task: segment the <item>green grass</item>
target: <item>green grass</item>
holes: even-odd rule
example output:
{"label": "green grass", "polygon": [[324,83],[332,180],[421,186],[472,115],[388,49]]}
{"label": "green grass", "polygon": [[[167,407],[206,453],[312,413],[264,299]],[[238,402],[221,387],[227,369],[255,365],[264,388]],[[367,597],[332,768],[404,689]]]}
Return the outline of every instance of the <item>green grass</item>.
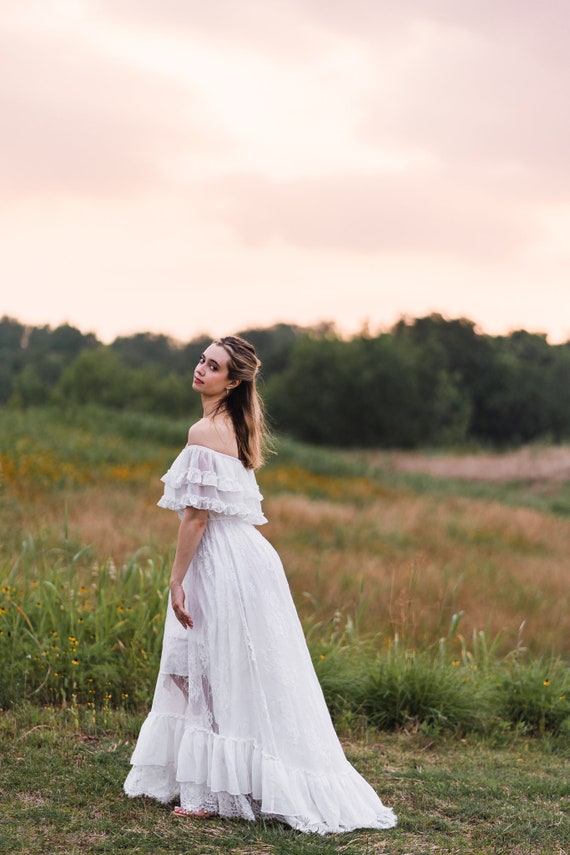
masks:
{"label": "green grass", "polygon": [[[276,823],[196,822],[173,819],[169,808],[143,799],[129,801],[121,793],[130,753],[153,689],[161,640],[169,552],[152,546],[149,531],[140,540],[144,547],[119,566],[68,531],[67,515],[57,529],[43,529],[29,508],[56,501],[67,508],[83,490],[101,488],[101,495],[121,508],[126,496],[153,484],[185,440],[187,422],[86,408],[62,415],[53,411],[0,412],[0,462],[2,466],[2,554],[0,558],[0,797],[0,853],[191,853],[324,853],[422,855],[429,852],[512,855],[564,855],[569,851],[568,770],[570,719],[570,671],[556,656],[531,659],[521,648],[506,654],[484,630],[462,637],[459,614],[415,650],[412,639],[359,637],[358,616],[365,599],[358,600],[353,623],[345,613],[324,624],[309,616],[307,631],[317,672],[349,757],[399,815],[399,828],[386,832],[361,832],[327,839],[302,836]],[[380,466],[372,469],[359,454],[311,448],[281,439],[278,454],[261,473],[270,496],[285,492],[360,508],[385,499],[387,509],[396,497],[422,495],[437,501],[456,496],[535,508],[547,516],[564,516],[570,506],[570,485],[475,484],[460,480],[394,473]],[[429,543],[429,530],[416,545],[397,520],[381,539],[369,531],[333,522],[313,525],[321,554],[332,549],[359,553],[373,535],[373,547],[420,548]],[[543,547],[507,538],[503,530],[458,525],[451,515],[445,535],[451,543],[484,538],[502,574],[507,556]],[[295,548],[307,554],[308,542],[302,539]]]}
{"label": "green grass", "polygon": [[155,855],[211,855],[215,853],[327,855],[334,853],[399,855],[433,853],[516,855],[560,855],[566,851],[570,833],[568,769],[567,758],[549,753],[549,742],[517,738],[500,747],[479,739],[440,742],[435,748],[421,732],[379,736],[370,730],[363,741],[345,740],[347,756],[399,816],[398,828],[382,832],[363,831],[323,838],[301,835],[275,822],[247,823],[223,820],[205,822],[175,819],[170,808],[147,799],[128,800],[121,792],[140,718],[123,712],[98,713],[95,721],[79,722],[73,711],[25,706],[0,714],[1,765],[0,770],[0,853],[90,855],[125,852]]}
{"label": "green grass", "polygon": [[[167,588],[166,559],[143,550],[118,569],[109,562],[94,565],[89,549],[76,551],[64,542],[58,549],[28,539],[6,577],[0,576],[0,707],[8,708],[26,700],[45,705],[65,705],[81,713],[114,708],[139,709],[149,706],[159,663]],[[453,616],[447,635],[418,651],[394,638],[388,644],[379,637],[360,637],[355,624],[342,618],[308,627],[308,639],[327,702],[337,721],[365,718],[366,722],[385,731],[419,725],[432,734],[506,731],[513,728],[538,736],[549,734],[566,739],[570,733],[570,672],[561,660],[528,659],[520,648],[507,655],[499,655],[496,644],[481,631],[468,640],[460,634],[461,613]]]}
{"label": "green grass", "polygon": [[142,551],[119,569],[108,562],[94,565],[88,547],[74,553],[73,543],[57,548],[45,547],[28,537],[18,559],[5,577],[0,576],[0,660],[3,676],[0,686],[0,706],[9,706],[25,698],[40,703],[71,703],[88,706],[134,706],[148,704],[151,696],[151,674],[156,674],[161,649],[168,576],[164,558]]}
{"label": "green grass", "polygon": [[515,649],[505,656],[499,655],[496,643],[489,640],[482,630],[468,641],[458,632],[461,614],[452,617],[448,636],[419,651],[401,644],[397,638],[387,647],[379,647],[371,637],[360,640],[353,631],[341,633],[317,626],[307,633],[316,671],[335,723],[377,728],[384,731],[418,728],[435,740],[447,735],[483,734],[499,740],[515,733],[552,738],[552,749],[564,752],[570,747],[570,671],[563,659],[531,659],[523,648]]}
{"label": "green grass", "polygon": [[388,472],[379,468],[375,473],[375,477],[382,483],[390,483],[392,487],[409,490],[417,495],[431,495],[442,498],[453,496],[491,501],[513,507],[526,507],[537,511],[564,517],[570,516],[570,481],[562,482],[555,484],[518,481],[514,482],[478,482],[457,478],[443,478],[420,473]]}
{"label": "green grass", "polygon": [[[30,458],[33,467],[26,469],[38,486],[68,488],[96,482],[107,469],[116,465],[152,464],[156,472],[171,462],[172,454],[184,444],[189,425],[196,417],[195,413],[187,419],[169,419],[162,416],[114,411],[91,405],[63,412],[50,408],[32,408],[24,411],[0,409],[0,453],[17,459]],[[514,507],[525,507],[562,517],[570,515],[570,481],[555,483],[519,482],[477,482],[459,478],[442,478],[420,473],[395,472],[386,464],[370,464],[366,453],[309,446],[280,436],[276,444],[277,456],[270,456],[265,471],[270,472],[273,468],[296,467],[322,479],[306,483],[303,490],[312,498],[334,498],[335,492],[330,483],[337,479],[359,479],[357,487],[369,481],[363,500],[385,494],[433,495],[434,499],[454,496],[491,501]],[[275,491],[293,489],[289,481],[280,487],[272,482]],[[359,501],[358,490],[351,499]],[[338,490],[338,500],[345,494]],[[60,468],[58,480],[53,476]]]}
{"label": "green grass", "polygon": [[37,447],[59,450],[63,457],[75,453],[82,454],[85,460],[107,459],[108,453],[119,452],[121,458],[137,459],[137,454],[152,458],[156,453],[157,446],[177,448],[183,442],[191,422],[197,418],[195,414],[187,419],[174,419],[129,411],[121,412],[94,405],[88,405],[61,410],[54,407],[29,408],[25,410],[0,408],[0,451],[13,449],[15,441],[27,441]]}
{"label": "green grass", "polygon": [[[346,451],[310,446],[282,437],[278,443],[278,455],[274,465],[293,465],[312,473],[334,479],[339,477],[352,478],[366,478],[376,483],[380,490],[384,489],[388,493],[401,493],[442,498],[457,496],[462,498],[492,501],[512,507],[526,507],[542,512],[564,517],[570,516],[570,480],[557,482],[547,481],[515,481],[495,482],[477,481],[453,477],[437,477],[426,473],[398,472],[389,467],[389,463],[370,464],[368,452]],[[313,490],[313,497],[320,498],[318,490]],[[330,499],[330,493],[325,496]]]}

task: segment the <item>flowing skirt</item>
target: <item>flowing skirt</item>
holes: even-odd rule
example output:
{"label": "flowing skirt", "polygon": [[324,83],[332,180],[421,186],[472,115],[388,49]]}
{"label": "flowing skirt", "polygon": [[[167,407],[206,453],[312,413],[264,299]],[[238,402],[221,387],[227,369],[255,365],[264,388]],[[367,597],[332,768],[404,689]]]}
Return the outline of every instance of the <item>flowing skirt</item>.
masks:
{"label": "flowing skirt", "polygon": [[191,811],[201,810],[251,820],[261,815],[280,819],[300,831],[324,834],[364,828],[388,828],[397,824],[393,810],[384,806],[372,788],[348,762],[333,727],[313,666],[279,556],[266,539],[250,524],[228,517],[210,520],[184,580],[187,608],[194,621],[194,629],[184,630],[168,605],[161,663],[152,708],[141,730],[124,787],[128,796],[148,795],[166,803],[179,797],[182,808]]}

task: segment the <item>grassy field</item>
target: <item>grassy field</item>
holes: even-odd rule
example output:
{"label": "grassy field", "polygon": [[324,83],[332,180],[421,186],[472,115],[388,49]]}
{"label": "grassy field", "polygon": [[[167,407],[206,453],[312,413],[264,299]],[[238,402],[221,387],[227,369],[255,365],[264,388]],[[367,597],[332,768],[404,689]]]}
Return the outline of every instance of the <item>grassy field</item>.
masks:
{"label": "grassy field", "polygon": [[174,820],[169,808],[143,800],[128,801],[120,793],[130,753],[152,690],[160,644],[167,581],[177,527],[176,515],[156,508],[161,475],[185,441],[186,424],[87,409],[66,414],[41,411],[0,412],[0,716],[0,852],[41,853],[298,853],[497,853],[567,855],[570,836],[568,809],[570,601],[570,483],[565,475],[569,449],[534,449],[500,457],[446,455],[405,455],[318,450],[281,440],[279,453],[258,475],[270,521],[263,531],[281,554],[307,633],[318,674],[350,759],[400,816],[397,830],[321,839],[302,837],[276,824],[200,823]]}
{"label": "grassy field", "polygon": [[[557,478],[514,481],[473,481],[400,471],[392,456],[322,451],[282,442],[279,455],[258,474],[270,523],[263,530],[281,554],[301,616],[308,622],[328,620],[339,610],[365,633],[377,634],[387,642],[396,634],[411,645],[423,646],[446,634],[453,613],[464,612],[460,631],[470,638],[474,631],[486,630],[506,652],[522,642],[535,656],[570,653],[570,481]],[[0,465],[2,474],[1,561],[6,569],[17,560],[27,535],[47,549],[89,549],[90,564],[110,558],[117,568],[142,549],[170,558],[177,527],[177,516],[156,508],[162,473],[185,440],[186,425],[151,419],[84,412],[63,419],[35,412],[0,414]]]}
{"label": "grassy field", "polygon": [[170,807],[144,799],[127,800],[121,789],[140,719],[120,713],[100,713],[91,728],[79,727],[72,710],[56,711],[24,707],[0,716],[2,759],[0,770],[0,852],[27,855],[94,855],[124,852],[154,855],[212,855],[231,852],[241,855],[333,855],[423,855],[429,853],[453,853],[457,855],[567,855],[570,836],[568,760],[550,752],[548,742],[517,738],[500,746],[469,739],[431,744],[421,733],[369,734],[359,741],[343,740],[348,757],[376,788],[385,803],[394,807],[400,819],[397,828],[383,832],[364,831],[327,837],[303,836],[273,822],[245,823],[225,820],[201,821],[173,818]]}

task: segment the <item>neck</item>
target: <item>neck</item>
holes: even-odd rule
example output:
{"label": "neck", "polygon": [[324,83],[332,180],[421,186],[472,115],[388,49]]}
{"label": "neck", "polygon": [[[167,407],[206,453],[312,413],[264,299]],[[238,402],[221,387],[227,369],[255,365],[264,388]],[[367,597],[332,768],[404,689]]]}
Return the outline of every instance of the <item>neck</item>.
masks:
{"label": "neck", "polygon": [[214,413],[219,403],[223,399],[223,395],[214,398],[202,396],[203,417],[207,418],[211,417]]}

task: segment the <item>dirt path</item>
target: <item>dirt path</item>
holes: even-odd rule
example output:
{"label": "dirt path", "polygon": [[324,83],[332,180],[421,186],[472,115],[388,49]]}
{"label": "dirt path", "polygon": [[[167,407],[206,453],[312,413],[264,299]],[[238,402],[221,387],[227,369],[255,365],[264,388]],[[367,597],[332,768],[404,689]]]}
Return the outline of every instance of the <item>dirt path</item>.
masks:
{"label": "dirt path", "polygon": [[547,448],[525,447],[513,452],[501,454],[474,454],[462,455],[442,454],[438,456],[430,456],[418,453],[395,453],[387,455],[384,461],[389,467],[396,471],[427,473],[439,477],[464,478],[470,480],[495,481],[541,481],[545,480],[559,482],[570,480],[570,446]]}

